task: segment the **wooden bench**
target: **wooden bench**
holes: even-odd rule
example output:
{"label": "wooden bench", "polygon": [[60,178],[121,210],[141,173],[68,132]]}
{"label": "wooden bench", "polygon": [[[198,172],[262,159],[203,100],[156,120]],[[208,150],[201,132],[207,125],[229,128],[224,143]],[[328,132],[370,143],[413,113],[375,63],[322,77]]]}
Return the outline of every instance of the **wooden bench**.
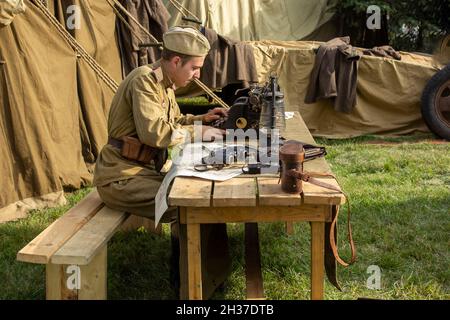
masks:
{"label": "wooden bench", "polygon": [[17,260],[25,262],[42,264],[46,264],[46,298],[52,300],[64,300],[107,299],[107,244],[118,228],[129,229],[141,224],[144,218],[132,215],[106,207],[95,189],[75,206],[55,221],[17,253]]}

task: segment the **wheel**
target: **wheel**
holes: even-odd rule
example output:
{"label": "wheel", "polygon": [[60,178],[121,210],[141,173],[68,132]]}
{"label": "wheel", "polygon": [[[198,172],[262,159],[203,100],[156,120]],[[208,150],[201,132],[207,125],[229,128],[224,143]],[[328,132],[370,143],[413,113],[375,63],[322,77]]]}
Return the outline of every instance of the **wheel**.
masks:
{"label": "wheel", "polygon": [[423,118],[431,131],[442,138],[450,140],[450,64],[438,72],[430,79],[425,88],[422,95],[422,101],[421,110]]}

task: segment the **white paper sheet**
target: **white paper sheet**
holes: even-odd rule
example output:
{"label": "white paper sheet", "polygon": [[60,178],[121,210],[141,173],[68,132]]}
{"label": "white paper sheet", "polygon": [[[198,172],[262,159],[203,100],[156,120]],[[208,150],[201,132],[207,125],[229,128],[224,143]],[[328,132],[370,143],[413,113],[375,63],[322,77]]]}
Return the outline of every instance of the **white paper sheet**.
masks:
{"label": "white paper sheet", "polygon": [[294,112],[285,112],[285,118],[286,120],[290,119],[294,117]]}
{"label": "white paper sheet", "polygon": [[155,197],[155,224],[157,226],[164,213],[168,209],[167,196],[167,192],[170,184],[176,176],[190,176],[217,181],[224,181],[242,174],[242,168],[225,168],[221,170],[213,170],[202,172],[194,171],[194,164],[200,164],[202,157],[208,155],[208,150],[223,147],[223,144],[209,143],[193,143],[191,144],[186,144],[182,150],[174,150],[172,155],[173,161],[172,167],[166,175]]}

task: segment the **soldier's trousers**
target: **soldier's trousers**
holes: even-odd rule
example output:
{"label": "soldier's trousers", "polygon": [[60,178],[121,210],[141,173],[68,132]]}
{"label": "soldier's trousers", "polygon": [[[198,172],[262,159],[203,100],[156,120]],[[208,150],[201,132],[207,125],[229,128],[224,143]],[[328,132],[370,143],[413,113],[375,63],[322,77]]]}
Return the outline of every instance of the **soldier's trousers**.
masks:
{"label": "soldier's trousers", "polygon": [[[123,211],[148,218],[154,219],[155,213],[155,203],[154,199],[161,184],[163,177],[161,176],[135,176],[128,179],[114,182],[103,186],[97,186],[98,193],[107,206],[114,209]],[[176,219],[176,212],[174,208],[169,208],[161,220],[161,222],[169,222]]]}
{"label": "soldier's trousers", "polygon": [[[152,177],[136,176],[126,180],[111,183],[104,186],[96,186],[100,196],[107,206],[115,209],[120,210],[148,218],[154,219],[155,204],[154,199],[163,178],[158,176]],[[231,271],[231,260],[228,245],[228,238],[226,230],[226,224],[205,224],[201,226],[202,278],[203,297],[206,299],[211,296],[215,289],[225,281]],[[169,208],[161,220],[161,222],[171,222],[171,238],[172,246],[171,269],[171,274],[173,282],[180,294],[180,298],[187,299],[187,249],[186,226],[179,223],[177,208]]]}

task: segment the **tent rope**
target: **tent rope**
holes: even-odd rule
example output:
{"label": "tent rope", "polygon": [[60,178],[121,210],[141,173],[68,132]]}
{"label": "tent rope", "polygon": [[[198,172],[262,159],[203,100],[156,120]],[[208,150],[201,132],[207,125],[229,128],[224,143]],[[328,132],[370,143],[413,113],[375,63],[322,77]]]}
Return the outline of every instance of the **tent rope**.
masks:
{"label": "tent rope", "polygon": [[[159,42],[146,28],[141,25],[137,19],[133,17],[123,5],[117,0],[112,0],[113,3],[129,18],[146,34],[150,37],[150,38],[155,44]],[[108,0],[108,2],[111,6],[113,4]]]}
{"label": "tent rope", "polygon": [[32,0],[37,7],[41,11],[51,24],[55,27],[58,32],[68,43],[78,55],[86,61],[86,62],[93,70],[106,84],[113,92],[116,92],[118,88],[118,84],[106,71],[81,45],[63,26],[56,18],[40,0]]}
{"label": "tent rope", "polygon": [[169,1],[181,15],[183,15],[184,18],[187,18],[189,15],[198,21],[201,21],[197,16],[186,8],[179,2],[176,0],[169,0]]}
{"label": "tent rope", "polygon": [[117,17],[121,20],[134,36],[138,39],[141,44],[145,42],[143,40],[141,37],[131,26],[122,15],[114,5],[114,4],[109,1],[111,0],[106,0],[108,3],[112,8]]}
{"label": "tent rope", "polygon": [[[114,2],[114,4],[128,17],[146,34],[150,37],[154,44],[158,44],[159,42],[152,34],[135,19],[121,3],[117,0],[111,0],[113,3],[108,0],[107,1],[112,7]],[[194,82],[208,95],[222,107],[226,109],[231,108],[221,99],[210,89],[203,83],[198,79],[194,79]],[[113,10],[117,15],[121,17],[120,20],[125,19],[117,10]],[[132,30],[131,26],[127,23],[126,26]],[[161,50],[163,48],[157,47]]]}

